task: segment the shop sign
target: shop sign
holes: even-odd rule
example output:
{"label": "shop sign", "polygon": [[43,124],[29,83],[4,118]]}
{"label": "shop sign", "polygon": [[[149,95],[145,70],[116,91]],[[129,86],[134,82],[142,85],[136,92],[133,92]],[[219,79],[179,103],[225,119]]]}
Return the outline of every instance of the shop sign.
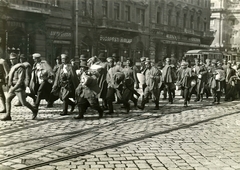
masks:
{"label": "shop sign", "polygon": [[195,42],[200,43],[202,41],[198,38],[189,38],[188,40],[192,42]]}
{"label": "shop sign", "polygon": [[173,40],[177,40],[179,38],[175,35],[170,34],[166,34],[166,38],[173,39]]}
{"label": "shop sign", "polygon": [[23,22],[13,21],[7,21],[7,26],[10,27],[19,27],[24,29],[25,28],[25,24]]}
{"label": "shop sign", "polygon": [[55,38],[71,38],[71,33],[69,32],[65,32],[55,31],[51,31],[50,33],[50,37]]}
{"label": "shop sign", "polygon": [[132,39],[125,38],[121,37],[112,37],[104,36],[100,36],[100,41],[109,42],[124,43],[128,43],[128,44],[132,43]]}
{"label": "shop sign", "polygon": [[58,40],[54,40],[53,43],[56,44],[70,44],[70,41]]}

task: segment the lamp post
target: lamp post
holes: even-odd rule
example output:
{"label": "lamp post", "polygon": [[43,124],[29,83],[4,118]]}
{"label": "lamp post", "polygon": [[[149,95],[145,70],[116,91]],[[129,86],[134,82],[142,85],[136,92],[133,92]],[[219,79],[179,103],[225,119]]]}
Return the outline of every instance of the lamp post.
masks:
{"label": "lamp post", "polygon": [[75,0],[76,2],[75,6],[76,4],[75,10],[75,20],[76,18],[75,23],[75,42],[76,40],[75,45],[75,54],[76,58],[78,55],[78,10],[79,12],[78,5],[78,0]]}

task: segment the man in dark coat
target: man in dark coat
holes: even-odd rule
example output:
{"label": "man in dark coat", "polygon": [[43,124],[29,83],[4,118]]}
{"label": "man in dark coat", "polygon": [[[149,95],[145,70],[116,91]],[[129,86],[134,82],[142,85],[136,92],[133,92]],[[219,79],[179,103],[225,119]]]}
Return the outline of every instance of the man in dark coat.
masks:
{"label": "man in dark coat", "polygon": [[73,118],[77,119],[81,119],[84,118],[84,114],[85,114],[88,107],[90,107],[98,111],[99,115],[99,118],[102,118],[103,114],[103,111],[100,106],[99,103],[98,99],[98,95],[100,91],[100,89],[98,85],[97,78],[99,75],[98,73],[94,72],[88,72],[88,68],[87,63],[86,61],[82,61],[80,65],[80,69],[82,66],[83,70],[83,71],[81,75],[80,82],[77,88],[76,89],[76,101],[78,106],[79,114],[75,117]]}
{"label": "man in dark coat", "polygon": [[[228,101],[229,100],[229,96],[232,96],[231,92],[230,88],[231,90],[231,86],[232,86],[230,81],[229,81],[232,76],[235,76],[236,72],[231,66],[232,65],[231,61],[229,61],[227,62],[226,77],[225,79],[226,83],[226,88],[225,97],[225,101]],[[235,98],[232,98],[233,101]]]}
{"label": "man in dark coat", "polygon": [[187,102],[188,103],[190,99],[189,94],[189,90],[191,87],[191,81],[193,76],[192,71],[192,69],[188,67],[188,63],[185,61],[184,60],[181,64],[181,68],[178,70],[177,75],[177,83],[176,81],[177,86],[179,86],[183,91],[184,102],[184,106],[187,106]]}
{"label": "man in dark coat", "polygon": [[0,113],[5,113],[6,111],[6,98],[4,94],[3,87],[3,85],[7,84],[7,81],[6,81],[8,73],[9,73],[9,67],[7,63],[1,56],[1,53],[0,55],[0,102],[3,108],[0,111]]}
{"label": "man in dark coat", "polygon": [[175,81],[176,79],[176,73],[173,68],[173,65],[171,65],[171,59],[166,57],[165,62],[166,63],[162,70],[162,78],[161,76],[162,85],[161,90],[165,88],[166,88],[168,93],[169,99],[169,103],[172,104],[173,102],[172,89],[173,91]]}
{"label": "man in dark coat", "polygon": [[7,112],[2,121],[7,121],[12,119],[11,116],[11,102],[14,97],[17,96],[22,105],[25,106],[31,110],[33,114],[31,119],[35,119],[37,115],[38,111],[38,109],[33,107],[31,104],[26,101],[26,97],[25,88],[26,90],[25,79],[26,74],[25,71],[25,67],[22,63],[18,63],[18,59],[16,54],[15,53],[11,53],[10,56],[10,61],[12,65],[11,69],[9,73],[8,80],[9,91],[8,92],[8,96],[6,100],[6,110]]}
{"label": "man in dark coat", "polygon": [[32,70],[30,85],[30,89],[32,94],[36,95],[35,106],[37,108],[39,107],[41,99],[46,99],[47,101],[48,102],[47,107],[52,107],[53,103],[50,93],[51,92],[54,79],[54,73],[51,67],[47,62],[46,60],[41,60],[41,55],[38,53],[34,53],[33,56],[34,64]]}
{"label": "man in dark coat", "polygon": [[153,67],[151,66],[151,62],[152,61],[148,60],[146,62],[145,60],[146,68],[147,68],[145,76],[146,84],[147,85],[145,89],[144,88],[144,93],[142,101],[141,106],[139,106],[139,109],[143,110],[145,106],[145,105],[148,101],[148,99],[150,95],[154,95],[155,103],[155,108],[153,109],[158,110],[159,108],[159,92],[160,74],[161,74],[159,70],[155,67]]}
{"label": "man in dark coat", "polygon": [[53,68],[53,72],[56,74],[58,69],[61,65],[61,60],[60,56],[57,56],[55,59],[56,63]]}
{"label": "man in dark coat", "polygon": [[63,112],[59,115],[62,115],[63,116],[68,114],[68,105],[71,105],[72,109],[71,108],[71,112],[74,110],[75,104],[75,103],[68,98],[75,98],[75,90],[77,87],[79,83],[79,81],[76,74],[76,69],[75,71],[71,64],[67,63],[69,62],[69,59],[67,55],[66,54],[62,54],[61,56],[61,60],[62,64],[59,68],[57,72],[55,80],[53,86],[52,91],[54,94],[58,93],[60,98],[63,102]]}

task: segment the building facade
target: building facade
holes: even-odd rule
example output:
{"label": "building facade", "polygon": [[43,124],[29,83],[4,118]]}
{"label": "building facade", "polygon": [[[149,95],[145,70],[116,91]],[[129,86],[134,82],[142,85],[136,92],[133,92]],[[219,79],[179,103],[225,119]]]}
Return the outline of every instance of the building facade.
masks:
{"label": "building facade", "polygon": [[214,32],[215,37],[211,45],[211,48],[216,49],[223,51],[232,56],[231,59],[234,60],[240,61],[240,23],[239,25],[240,17],[240,1],[238,0],[212,0],[211,3],[211,10],[212,12],[210,26],[211,28]]}
{"label": "building facade", "polygon": [[137,63],[142,56],[148,57],[156,61],[169,57],[179,60],[187,50],[203,48],[208,48],[213,39],[213,35],[209,28],[210,20],[210,0],[117,0],[24,0],[20,1],[12,0],[0,0],[0,35],[1,39],[0,44],[0,49],[5,56],[14,49],[17,53],[24,53],[29,55],[35,52],[41,53],[50,63],[54,64],[54,58],[62,53],[67,53],[72,58],[78,58],[79,54],[84,54],[89,57],[103,52],[107,57],[115,54],[117,58],[123,60],[127,57],[132,58]]}

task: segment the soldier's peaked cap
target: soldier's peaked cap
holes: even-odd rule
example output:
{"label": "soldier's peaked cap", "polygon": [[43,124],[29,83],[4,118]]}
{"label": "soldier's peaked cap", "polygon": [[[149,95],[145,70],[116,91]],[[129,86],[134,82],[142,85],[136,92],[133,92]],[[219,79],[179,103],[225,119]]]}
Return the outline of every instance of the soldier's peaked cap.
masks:
{"label": "soldier's peaked cap", "polygon": [[16,59],[17,58],[17,54],[15,53],[10,53],[10,61],[12,59]]}
{"label": "soldier's peaked cap", "polygon": [[61,59],[65,59],[69,57],[65,54],[61,54]]}
{"label": "soldier's peaked cap", "polygon": [[40,58],[41,56],[41,54],[37,53],[35,53],[31,56],[33,56],[33,59]]}

